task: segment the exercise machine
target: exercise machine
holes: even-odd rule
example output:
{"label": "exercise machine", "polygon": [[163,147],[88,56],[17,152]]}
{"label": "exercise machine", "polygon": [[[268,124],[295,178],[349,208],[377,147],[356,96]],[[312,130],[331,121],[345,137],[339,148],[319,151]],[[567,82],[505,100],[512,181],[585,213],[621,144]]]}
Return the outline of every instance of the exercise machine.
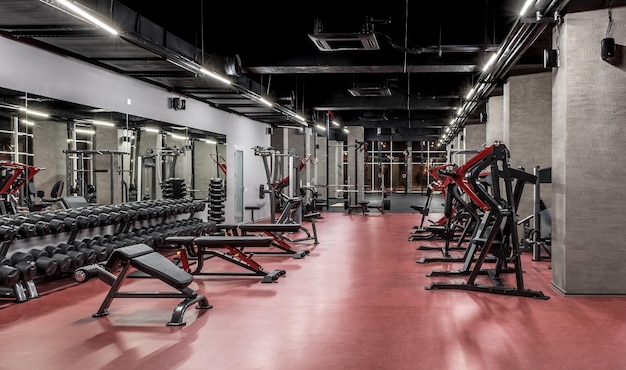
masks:
{"label": "exercise machine", "polygon": [[[450,177],[477,206],[482,215],[466,251],[463,267],[456,271],[433,271],[427,276],[466,276],[467,280],[463,283],[435,282],[426,287],[427,290],[450,289],[468,290],[498,294],[548,299],[542,292],[526,289],[524,285],[522,264],[517,235],[516,210],[520,200],[525,183],[535,183],[535,176],[519,170],[511,169],[508,163],[509,151],[503,143],[497,142],[482,150],[463,165],[450,172],[441,172],[442,175]],[[515,273],[515,285],[511,287],[505,286],[500,276],[504,272]],[[490,253],[496,257],[495,267],[491,269],[483,269],[483,264]],[[487,188],[479,179],[487,168],[491,175],[491,187]],[[493,285],[481,285],[476,282],[478,275],[488,275]]]}

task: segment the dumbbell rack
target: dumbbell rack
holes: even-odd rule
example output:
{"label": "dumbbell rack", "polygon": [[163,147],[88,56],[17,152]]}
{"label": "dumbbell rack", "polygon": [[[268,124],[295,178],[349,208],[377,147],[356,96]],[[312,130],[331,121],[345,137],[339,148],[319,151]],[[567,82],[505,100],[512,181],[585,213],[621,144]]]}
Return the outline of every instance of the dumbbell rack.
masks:
{"label": "dumbbell rack", "polygon": [[166,237],[176,235],[203,235],[211,231],[215,224],[202,221],[194,215],[207,209],[205,201],[186,198],[175,200],[169,199],[145,201],[103,206],[91,206],[53,211],[0,217],[0,298],[22,302],[39,297],[37,285],[55,279],[72,276],[75,269],[87,264],[99,263],[105,261],[115,248],[141,243],[147,244],[156,249],[162,247]]}
{"label": "dumbbell rack", "polygon": [[225,191],[223,179],[217,178],[211,178],[210,183],[208,201],[208,221],[216,222],[217,224],[225,222],[224,211]]}

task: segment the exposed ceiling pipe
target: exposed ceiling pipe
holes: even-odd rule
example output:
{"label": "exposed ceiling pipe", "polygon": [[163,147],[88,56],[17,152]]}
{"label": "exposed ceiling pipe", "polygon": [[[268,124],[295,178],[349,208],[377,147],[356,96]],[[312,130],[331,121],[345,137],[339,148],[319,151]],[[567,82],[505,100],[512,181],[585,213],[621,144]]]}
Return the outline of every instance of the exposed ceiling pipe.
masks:
{"label": "exposed ceiling pipe", "polygon": [[496,86],[503,81],[510,70],[523,54],[541,35],[547,29],[549,24],[560,21],[560,13],[571,0],[554,0],[546,6],[548,0],[538,0],[535,4],[537,18],[535,22],[527,22],[523,19],[518,18],[500,46],[498,58],[494,63],[490,70],[481,73],[474,88],[475,92],[462,106],[462,110],[452,125],[452,129],[439,141],[448,145],[464,126],[467,116],[471,114],[476,107],[478,101],[486,99]]}

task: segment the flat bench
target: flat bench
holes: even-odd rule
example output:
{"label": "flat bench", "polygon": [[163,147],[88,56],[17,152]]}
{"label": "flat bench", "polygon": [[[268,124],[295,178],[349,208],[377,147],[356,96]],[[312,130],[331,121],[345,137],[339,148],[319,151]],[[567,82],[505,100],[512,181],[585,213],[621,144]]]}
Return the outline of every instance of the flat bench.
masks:
{"label": "flat bench", "polygon": [[[244,248],[268,248],[273,241],[273,237],[245,236],[202,236],[198,237],[190,236],[173,236],[166,238],[166,243],[178,245],[184,253],[181,259],[184,268],[186,267],[184,261],[188,259],[196,262],[195,267],[193,271],[189,270],[192,275],[253,276],[262,276],[262,283],[270,283],[275,281],[281,276],[285,275],[287,271],[278,269],[271,272],[264,270],[262,266],[253,259],[253,254],[244,252]],[[203,271],[205,259],[211,258],[216,257],[243,268],[251,272],[209,271]],[[226,249],[226,253],[215,249]]]}
{"label": "flat bench", "polygon": [[239,224],[239,229],[241,232],[242,236],[249,235],[249,233],[261,233],[264,235],[272,237],[272,243],[270,244],[281,250],[282,252],[267,251],[263,252],[257,252],[257,254],[282,254],[284,253],[292,255],[292,258],[297,259],[303,258],[311,252],[307,249],[298,251],[285,241],[286,239],[284,233],[293,233],[301,230],[301,224],[281,224],[267,223],[265,224]]}
{"label": "flat bench", "polygon": [[[138,244],[115,249],[108,259],[105,264],[96,264],[81,267],[74,272],[75,281],[82,283],[95,276],[112,287],[100,307],[93,317],[101,317],[109,314],[108,309],[114,298],[183,298],[182,302],[177,305],[173,312],[170,320],[166,325],[171,326],[180,326],[186,324],[183,318],[185,312],[188,307],[197,303],[197,309],[208,309],[212,307],[204,296],[198,294],[188,286],[193,280],[193,276],[180,268],[166,257],[155,251],[149,246],[145,244]],[[120,291],[121,286],[130,272],[131,268],[135,268],[151,277],[156,278],[178,291],[179,292],[138,292]],[[121,266],[121,271],[117,276],[112,273]]]}

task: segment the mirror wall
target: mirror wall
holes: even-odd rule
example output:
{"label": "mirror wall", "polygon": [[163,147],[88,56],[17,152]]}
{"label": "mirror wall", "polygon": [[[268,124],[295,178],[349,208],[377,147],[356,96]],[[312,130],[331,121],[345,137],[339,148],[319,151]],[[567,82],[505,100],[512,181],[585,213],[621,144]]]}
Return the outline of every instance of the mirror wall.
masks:
{"label": "mirror wall", "polygon": [[[226,180],[226,136],[215,133],[103,110],[12,90],[0,88],[0,154],[3,182],[8,181],[6,171],[12,171],[13,162],[25,167],[34,186],[23,185],[14,193],[22,207],[33,201],[31,192],[35,189],[40,192],[36,199],[75,195],[84,197],[92,204],[106,204],[181,196],[179,190],[183,190],[186,197],[201,199],[207,198],[210,178],[220,178]],[[54,184],[63,182],[63,191],[59,194],[52,194]],[[166,183],[175,184],[176,194],[172,194],[170,187],[163,188]]]}

